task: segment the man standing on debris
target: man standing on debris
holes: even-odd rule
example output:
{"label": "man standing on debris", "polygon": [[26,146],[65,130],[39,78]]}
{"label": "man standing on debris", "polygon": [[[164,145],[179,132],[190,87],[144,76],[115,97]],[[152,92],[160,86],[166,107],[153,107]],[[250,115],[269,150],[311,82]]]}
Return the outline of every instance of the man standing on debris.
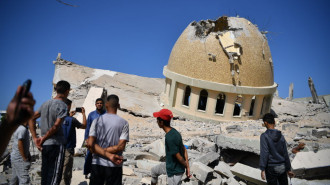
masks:
{"label": "man standing on debris", "polygon": [[68,110],[68,114],[65,118],[62,125],[63,132],[66,139],[65,152],[65,159],[64,161],[62,179],[60,185],[70,185],[71,183],[72,174],[73,160],[74,150],[76,146],[76,130],[75,128],[85,129],[87,121],[86,120],[85,110],[82,106],[81,108],[81,112],[83,117],[83,123],[80,123],[76,118],[72,117],[76,112],[76,111],[69,112],[71,108],[72,101],[66,98],[65,102],[67,106]]}
{"label": "man standing on debris", "polygon": [[[86,143],[87,143],[89,135],[91,125],[94,120],[95,119],[104,114],[105,114],[106,110],[105,112],[103,105],[104,105],[104,102],[102,98],[98,98],[95,102],[96,110],[89,113],[87,120],[87,124],[85,132],[85,138],[84,136],[85,142]],[[87,152],[85,159],[84,170],[83,174],[84,173],[86,179],[88,178],[88,174],[92,173],[91,172],[92,162],[92,154],[88,149]]]}
{"label": "man standing on debris", "polygon": [[13,136],[13,142],[11,155],[12,173],[12,178],[10,184],[13,184],[26,185],[30,184],[29,171],[31,163],[31,156],[29,150],[30,143],[28,129],[27,127],[28,123],[26,122],[18,127]]}
{"label": "man standing on debris", "polygon": [[91,178],[90,179],[90,185],[100,185],[104,184],[109,185],[122,185],[122,160],[123,162],[122,153],[126,146],[126,144],[129,140],[129,125],[127,121],[117,115],[117,111],[120,106],[119,103],[119,99],[117,95],[111,95],[107,97],[106,107],[107,113],[101,116],[94,120],[91,126],[90,132],[87,145],[94,154],[93,156]]}
{"label": "man standing on debris", "polygon": [[[55,87],[57,94],[55,98],[47,101],[41,105],[38,111],[35,112],[33,119],[30,120],[29,125],[30,131],[32,135],[34,141],[38,149],[41,150],[42,154],[41,181],[41,185],[57,185],[60,183],[62,174],[64,158],[65,147],[64,145],[66,141],[63,134],[62,125],[64,119],[67,114],[67,107],[64,102],[67,98],[69,94],[70,88],[70,84],[66,81],[59,81]],[[40,124],[41,133],[41,137],[37,138],[36,129],[36,119],[41,117]]]}
{"label": "man standing on debris", "polygon": [[290,160],[288,154],[286,143],[284,136],[281,133],[281,131],[275,129],[275,121],[274,116],[270,113],[264,114],[263,120],[264,124],[267,129],[260,137],[260,161],[261,177],[264,181],[266,179],[268,184],[273,185],[277,185],[278,183],[281,185],[287,185],[288,183],[287,174],[290,178],[294,175],[291,171],[291,167]]}
{"label": "man standing on debris", "polygon": [[163,163],[152,168],[151,173],[152,178],[151,183],[152,185],[156,185],[158,180],[158,176],[166,172],[167,174],[168,177],[167,180],[168,185],[177,185],[181,183],[181,179],[186,168],[186,173],[187,177],[190,177],[190,171],[187,151],[183,144],[181,134],[174,128],[170,126],[171,119],[174,117],[171,111],[167,109],[163,109],[158,112],[153,113],[153,116],[157,118],[157,122],[159,127],[163,129],[166,134],[165,137],[165,141],[166,163],[166,171],[165,170],[165,164]]}

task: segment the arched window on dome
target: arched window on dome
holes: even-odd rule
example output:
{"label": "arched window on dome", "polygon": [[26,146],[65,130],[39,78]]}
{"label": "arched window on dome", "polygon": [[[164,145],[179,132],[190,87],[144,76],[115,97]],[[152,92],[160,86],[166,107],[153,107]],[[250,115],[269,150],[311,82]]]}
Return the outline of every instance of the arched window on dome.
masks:
{"label": "arched window on dome", "polygon": [[200,110],[205,111],[206,109],[207,100],[208,96],[208,92],[207,91],[203,89],[200,93],[200,95],[198,105],[198,110]]}
{"label": "arched window on dome", "polygon": [[241,112],[241,106],[243,98],[241,95],[238,95],[236,98],[235,105],[234,109],[233,116],[240,116]]}
{"label": "arched window on dome", "polygon": [[186,86],[184,95],[183,104],[183,105],[188,106],[189,106],[190,102],[191,89],[190,86]]}
{"label": "arched window on dome", "polygon": [[224,93],[220,93],[217,97],[216,107],[215,112],[217,114],[223,114],[224,112],[224,108],[226,99],[226,95]]}
{"label": "arched window on dome", "polygon": [[255,100],[255,96],[253,96],[251,102],[250,107],[249,116],[253,116],[254,114],[253,110],[254,111]]}

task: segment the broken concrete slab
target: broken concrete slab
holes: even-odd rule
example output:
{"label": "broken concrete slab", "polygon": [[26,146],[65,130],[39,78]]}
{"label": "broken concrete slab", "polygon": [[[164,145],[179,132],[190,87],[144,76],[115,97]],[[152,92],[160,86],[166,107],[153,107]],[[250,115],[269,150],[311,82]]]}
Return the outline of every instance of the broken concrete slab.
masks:
{"label": "broken concrete slab", "polygon": [[267,185],[267,183],[266,181],[261,179],[261,170],[259,169],[254,168],[240,163],[236,163],[230,170],[233,174],[242,179],[244,179],[250,182],[260,185]]}
{"label": "broken concrete slab", "polygon": [[139,169],[151,170],[151,168],[161,163],[161,162],[150,160],[137,160],[137,164],[136,164]]}
{"label": "broken concrete slab", "polygon": [[219,147],[226,149],[232,149],[245,151],[255,153],[259,155],[260,153],[260,141],[259,139],[243,138],[233,137],[222,135],[218,135],[214,137],[214,141],[218,146]]}
{"label": "broken concrete slab", "polygon": [[307,185],[328,185],[330,184],[330,180],[308,180],[308,181],[304,179],[295,178],[291,178],[291,184]]}
{"label": "broken concrete slab", "polygon": [[294,173],[295,173],[296,177],[308,179],[316,179],[322,177],[329,177],[330,165],[330,149],[325,149],[327,150],[319,150],[318,152],[314,153],[313,151],[305,152],[301,152],[297,153],[291,164]]}
{"label": "broken concrete slab", "polygon": [[213,170],[213,169],[207,166],[202,163],[198,162],[193,162],[193,163],[190,170],[191,170],[191,174],[203,183],[205,183],[206,180],[209,175],[212,174]]}
{"label": "broken concrete slab", "polygon": [[155,141],[148,145],[143,148],[143,150],[148,151],[148,152],[156,155],[160,158],[164,158],[165,156],[165,139],[163,138],[164,139],[160,139]]}
{"label": "broken concrete slab", "polygon": [[218,165],[214,168],[214,171],[220,174],[224,175],[229,178],[234,176],[230,170],[230,166],[226,163],[222,161],[220,161]]}
{"label": "broken concrete slab", "polygon": [[203,155],[195,160],[196,162],[200,162],[206,165],[207,165],[217,160],[219,160],[220,156],[220,154],[215,152],[210,152],[208,153]]}
{"label": "broken concrete slab", "polygon": [[123,166],[123,175],[131,176],[135,175],[135,174],[132,168],[126,167],[128,166]]}
{"label": "broken concrete slab", "polygon": [[318,138],[322,138],[322,136],[327,136],[328,132],[327,129],[313,129],[312,132],[312,136],[314,136]]}
{"label": "broken concrete slab", "polygon": [[229,185],[240,185],[240,184],[234,177],[230,177],[232,178],[227,179],[226,184]]}

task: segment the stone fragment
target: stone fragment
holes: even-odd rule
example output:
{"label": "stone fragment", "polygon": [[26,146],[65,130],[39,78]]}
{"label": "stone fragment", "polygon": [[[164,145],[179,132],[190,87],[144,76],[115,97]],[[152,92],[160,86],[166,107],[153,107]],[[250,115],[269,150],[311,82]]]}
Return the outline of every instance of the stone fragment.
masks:
{"label": "stone fragment", "polygon": [[298,178],[304,178],[315,179],[323,177],[329,175],[330,167],[330,149],[325,149],[327,150],[319,150],[316,154],[312,151],[306,152],[301,152],[297,153],[291,164],[292,166],[293,171]]}
{"label": "stone fragment", "polygon": [[218,165],[214,168],[214,171],[220,174],[224,175],[229,178],[234,176],[230,170],[230,166],[226,163],[222,161],[220,161]]}
{"label": "stone fragment", "polygon": [[149,151],[148,152],[156,155],[160,158],[164,158],[165,156],[165,139],[163,138],[164,139],[160,139],[155,141],[148,145],[143,148],[145,151]]}
{"label": "stone fragment", "polygon": [[322,138],[322,136],[327,136],[328,133],[326,129],[313,129],[312,132],[312,136],[314,136],[318,138]]}
{"label": "stone fragment", "polygon": [[228,185],[240,185],[238,181],[233,177],[232,177],[228,179],[226,183]]}
{"label": "stone fragment", "polygon": [[149,185],[150,183],[151,185],[151,178],[150,177],[148,178],[142,178],[140,182],[140,183]]}
{"label": "stone fragment", "polygon": [[219,160],[220,155],[218,153],[214,152],[210,152],[208,153],[204,155],[203,155],[195,160],[196,162],[200,162],[206,165],[207,165],[217,160]]}
{"label": "stone fragment", "polygon": [[234,175],[242,179],[244,179],[250,182],[260,185],[267,185],[267,183],[266,181],[261,179],[261,170],[239,163],[236,163],[230,170]]}
{"label": "stone fragment", "polygon": [[128,185],[135,185],[139,184],[142,178],[134,176],[123,176],[123,184]]}
{"label": "stone fragment", "polygon": [[239,125],[230,125],[232,126],[227,126],[226,129],[228,132],[228,133],[237,132],[241,132],[242,131],[242,127]]}
{"label": "stone fragment", "polygon": [[123,167],[123,175],[131,176],[135,175],[134,172],[131,168],[124,166]]}
{"label": "stone fragment", "polygon": [[151,170],[151,168],[161,163],[161,162],[150,160],[137,160],[137,164],[136,164],[138,168],[147,170]]}
{"label": "stone fragment", "polygon": [[191,167],[191,172],[194,176],[195,177],[203,183],[205,183],[206,180],[209,174],[212,174],[213,169],[207,166],[202,163],[198,162],[193,162],[192,166]]}

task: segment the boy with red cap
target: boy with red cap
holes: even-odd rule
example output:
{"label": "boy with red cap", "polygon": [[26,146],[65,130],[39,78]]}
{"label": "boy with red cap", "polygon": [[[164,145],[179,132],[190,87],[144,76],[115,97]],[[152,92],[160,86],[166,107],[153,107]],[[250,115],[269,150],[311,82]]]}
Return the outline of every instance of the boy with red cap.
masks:
{"label": "boy with red cap", "polygon": [[163,129],[166,134],[165,137],[165,141],[166,163],[166,171],[164,163],[163,163],[152,168],[151,173],[152,178],[151,183],[153,185],[157,184],[157,179],[159,175],[167,173],[167,181],[168,185],[176,185],[181,183],[182,176],[186,168],[186,173],[187,177],[190,177],[190,171],[187,151],[183,144],[181,134],[174,128],[170,126],[171,119],[174,117],[171,111],[167,109],[163,109],[158,112],[153,113],[153,116],[157,118],[157,122],[159,127]]}

